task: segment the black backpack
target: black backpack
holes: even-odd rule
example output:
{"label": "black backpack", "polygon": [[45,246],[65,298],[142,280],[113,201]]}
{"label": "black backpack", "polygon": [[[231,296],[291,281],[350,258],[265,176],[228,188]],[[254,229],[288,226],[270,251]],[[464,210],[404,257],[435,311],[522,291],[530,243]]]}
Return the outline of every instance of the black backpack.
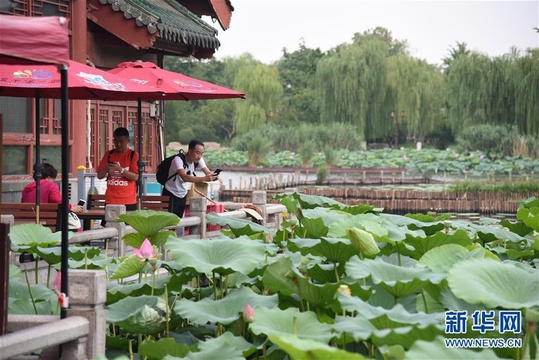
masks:
{"label": "black backpack", "polygon": [[[182,160],[184,169],[187,169],[188,167],[184,151],[181,148],[177,154],[173,155],[166,158],[158,165],[156,173],[156,179],[158,183],[164,186],[166,182],[177,175],[176,171],[172,176],[168,176],[171,164],[173,160],[176,156],[180,156]],[[195,170],[198,167],[198,163],[194,163]],[[191,175],[196,176],[194,173]]]}

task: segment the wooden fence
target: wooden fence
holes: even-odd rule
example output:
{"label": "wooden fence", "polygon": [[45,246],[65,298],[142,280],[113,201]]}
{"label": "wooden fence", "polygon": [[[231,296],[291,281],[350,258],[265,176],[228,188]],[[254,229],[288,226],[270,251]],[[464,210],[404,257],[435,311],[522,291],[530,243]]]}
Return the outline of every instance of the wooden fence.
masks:
{"label": "wooden fence", "polygon": [[[384,208],[384,212],[397,214],[434,212],[439,213],[479,213],[485,215],[489,215],[501,213],[516,213],[519,203],[523,200],[533,196],[538,197],[538,193],[506,193],[472,192],[432,191],[408,190],[382,190],[358,188],[302,187],[300,191],[306,195],[324,196],[348,205],[366,204]],[[220,200],[225,201],[243,202],[251,196],[251,190],[220,190]],[[288,190],[268,190],[268,203],[279,203],[272,199],[273,195],[283,193]]]}

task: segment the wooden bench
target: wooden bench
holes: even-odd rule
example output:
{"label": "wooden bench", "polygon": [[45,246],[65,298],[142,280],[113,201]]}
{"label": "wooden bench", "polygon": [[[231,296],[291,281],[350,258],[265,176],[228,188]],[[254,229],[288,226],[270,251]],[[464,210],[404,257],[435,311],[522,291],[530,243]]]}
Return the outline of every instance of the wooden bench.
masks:
{"label": "wooden bench", "polygon": [[[168,211],[169,196],[153,195],[143,195],[142,200],[142,204],[141,209],[145,210]],[[88,200],[86,206],[87,210],[104,210],[105,206],[105,194],[88,194]]]}
{"label": "wooden bench", "polygon": [[[18,203],[4,202],[1,203],[0,212],[3,215],[14,215],[14,225],[29,223],[36,223],[36,203]],[[45,203],[39,205],[39,223],[49,228],[54,232],[60,229],[60,219],[59,212],[60,214],[59,204],[54,203]]]}

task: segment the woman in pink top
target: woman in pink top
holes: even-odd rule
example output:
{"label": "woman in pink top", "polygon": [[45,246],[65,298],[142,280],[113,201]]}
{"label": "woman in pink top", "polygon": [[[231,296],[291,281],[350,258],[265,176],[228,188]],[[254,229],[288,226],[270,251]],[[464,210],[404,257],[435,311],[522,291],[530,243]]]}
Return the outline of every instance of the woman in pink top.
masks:
{"label": "woman in pink top", "polygon": [[[40,181],[40,203],[62,203],[62,197],[60,193],[58,185],[54,181],[57,176],[57,170],[50,164],[44,162],[42,172],[42,178]],[[21,202],[26,203],[34,203],[36,200],[36,182],[32,182],[23,189]],[[68,209],[76,213],[80,213],[83,211],[83,207],[79,205],[74,205],[68,204]]]}

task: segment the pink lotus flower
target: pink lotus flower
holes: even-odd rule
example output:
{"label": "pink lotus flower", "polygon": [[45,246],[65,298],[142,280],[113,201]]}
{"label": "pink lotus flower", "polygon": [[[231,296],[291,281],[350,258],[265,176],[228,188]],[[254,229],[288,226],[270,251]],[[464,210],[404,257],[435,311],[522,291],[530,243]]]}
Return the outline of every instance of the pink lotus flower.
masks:
{"label": "pink lotus flower", "polygon": [[53,285],[53,291],[58,295],[60,295],[61,291],[61,271],[58,271],[54,280]]}
{"label": "pink lotus flower", "polygon": [[145,239],[139,249],[135,248],[133,248],[134,255],[135,254],[138,258],[138,260],[142,262],[156,260],[158,256],[158,254],[154,249],[151,243],[148,239]]}
{"label": "pink lotus flower", "polygon": [[250,323],[253,322],[254,318],[254,311],[252,307],[248,304],[246,304],[243,311],[243,319],[246,323]]}

